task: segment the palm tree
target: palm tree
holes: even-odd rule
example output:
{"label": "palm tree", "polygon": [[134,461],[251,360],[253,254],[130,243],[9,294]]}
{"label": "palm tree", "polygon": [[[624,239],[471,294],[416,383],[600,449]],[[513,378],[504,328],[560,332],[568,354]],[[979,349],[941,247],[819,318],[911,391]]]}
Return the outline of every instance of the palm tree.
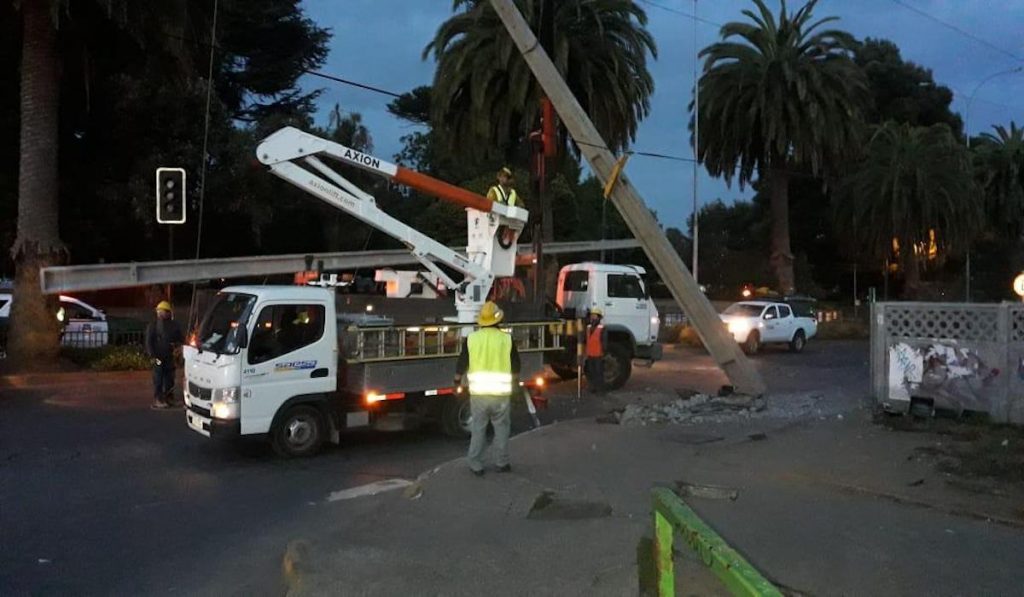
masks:
{"label": "palm tree", "polygon": [[41,295],[38,269],[66,260],[67,250],[59,236],[58,166],[61,72],[65,59],[77,52],[88,55],[90,36],[95,35],[101,22],[109,22],[132,39],[137,46],[152,52],[159,50],[182,71],[188,69],[187,59],[200,43],[187,41],[190,24],[203,29],[205,15],[200,11],[191,11],[184,0],[139,3],[122,0],[95,0],[89,3],[66,0],[23,0],[13,3],[21,18],[22,32],[20,82],[20,146],[17,233],[11,252],[16,266],[14,293],[18,299],[12,303],[8,353],[15,367],[36,366],[53,360],[59,352],[56,298]]}
{"label": "palm tree", "polygon": [[743,10],[750,22],[730,22],[721,27],[722,40],[706,47],[699,55],[707,58],[700,81],[698,157],[712,176],[724,176],[728,182],[737,177],[741,186],[751,181],[755,174],[770,187],[772,228],[771,239],[771,261],[780,291],[787,294],[794,290],[793,256],[790,248],[788,186],[793,170],[809,171],[813,176],[827,173],[855,151],[862,126],[862,110],[870,102],[866,78],[850,58],[856,41],[850,34],[839,30],[820,30],[822,25],[837,20],[834,16],[811,22],[817,0],[811,0],[794,13],[788,12],[785,0],[776,19],[762,0],[752,0],[759,11]]}
{"label": "palm tree", "polygon": [[[437,62],[432,94],[432,123],[436,131],[444,131],[447,144],[466,155],[507,159],[537,123],[542,90],[492,6],[485,0],[453,0],[454,15],[442,24],[424,51],[424,59],[432,54]],[[620,150],[634,139],[639,122],[647,115],[654,82],[647,69],[647,53],[656,57],[656,44],[646,28],[647,15],[633,0],[518,0],[516,4],[540,39],[558,69],[610,148]]]}
{"label": "palm tree", "polygon": [[1024,230],[1024,130],[1011,121],[1009,128],[1002,126],[994,126],[995,134],[983,133],[975,151],[977,179],[984,192],[987,216],[989,221],[997,232],[1004,233],[1012,238],[1019,238]]}
{"label": "palm tree", "polygon": [[867,256],[880,260],[887,258],[895,245],[904,271],[906,296],[913,297],[920,286],[920,264],[933,245],[939,256],[966,249],[981,224],[981,207],[973,198],[976,187],[972,179],[969,153],[944,122],[923,128],[890,121],[873,128],[863,158],[840,184],[835,197],[836,227],[848,232]]}
{"label": "palm tree", "polygon": [[15,295],[19,298],[11,305],[11,323],[7,350],[15,366],[43,360],[52,360],[58,353],[58,322],[54,316],[56,312],[56,297],[43,297],[39,283],[39,268],[54,264],[61,259],[64,249],[59,237],[58,220],[57,155],[59,80],[59,53],[56,30],[51,15],[51,2],[47,0],[24,0],[20,6],[22,21],[22,59],[20,73],[20,146],[17,235],[11,252],[16,264]]}

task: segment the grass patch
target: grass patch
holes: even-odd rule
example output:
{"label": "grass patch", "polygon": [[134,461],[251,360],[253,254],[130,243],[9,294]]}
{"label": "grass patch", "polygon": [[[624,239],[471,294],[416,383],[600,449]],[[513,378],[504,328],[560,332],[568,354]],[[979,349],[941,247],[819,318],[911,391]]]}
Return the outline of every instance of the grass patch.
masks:
{"label": "grass patch", "polygon": [[118,371],[147,370],[152,366],[151,361],[139,346],[125,345],[123,346],[106,346],[94,349],[76,348],[62,348],[62,356],[80,367],[98,371]]}
{"label": "grass patch", "polygon": [[851,319],[845,319],[836,321],[819,323],[816,338],[827,340],[839,340],[868,339],[870,336],[870,329],[867,321]]}

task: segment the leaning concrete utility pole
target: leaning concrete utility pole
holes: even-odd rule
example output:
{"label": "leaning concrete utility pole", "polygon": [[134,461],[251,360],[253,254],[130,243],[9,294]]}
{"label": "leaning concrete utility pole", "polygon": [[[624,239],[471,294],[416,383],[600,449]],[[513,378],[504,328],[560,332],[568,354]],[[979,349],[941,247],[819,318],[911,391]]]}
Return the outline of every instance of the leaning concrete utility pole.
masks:
{"label": "leaning concrete utility pole", "polygon": [[[729,378],[737,392],[755,396],[767,391],[764,382],[731,336],[663,233],[654,217],[630,182],[623,176],[611,188],[611,199],[652,263],[694,326],[710,353]],[[590,119],[578,102],[514,4],[512,0],[489,0],[572,136],[579,144],[581,152],[599,179],[605,182],[612,178],[616,160]]]}

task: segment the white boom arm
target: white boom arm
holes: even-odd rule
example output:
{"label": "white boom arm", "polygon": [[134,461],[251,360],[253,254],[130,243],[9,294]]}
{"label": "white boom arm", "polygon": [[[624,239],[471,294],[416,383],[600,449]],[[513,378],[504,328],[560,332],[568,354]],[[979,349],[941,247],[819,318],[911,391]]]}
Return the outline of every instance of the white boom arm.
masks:
{"label": "white boom arm", "polygon": [[[482,305],[486,300],[496,276],[511,276],[514,272],[517,240],[529,216],[525,209],[491,203],[482,197],[349,148],[290,127],[285,127],[266,138],[257,149],[258,157],[274,174],[301,189],[404,243],[416,259],[442,280],[446,287],[454,291],[458,323],[474,323]],[[469,242],[468,256],[453,250],[389,215],[378,207],[374,198],[325,164],[318,156],[324,156],[420,189],[446,200],[466,206]],[[439,262],[463,274],[463,280],[457,283],[438,266]]]}

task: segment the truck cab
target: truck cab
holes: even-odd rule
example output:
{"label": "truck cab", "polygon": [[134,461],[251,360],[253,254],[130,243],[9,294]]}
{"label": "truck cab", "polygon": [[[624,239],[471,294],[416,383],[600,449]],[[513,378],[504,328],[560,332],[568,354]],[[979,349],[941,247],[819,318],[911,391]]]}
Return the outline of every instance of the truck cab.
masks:
{"label": "truck cab", "polygon": [[278,450],[293,455],[315,451],[329,431],[328,423],[331,419],[329,397],[336,391],[338,372],[338,349],[333,290],[296,286],[238,286],[224,289],[218,295],[185,348],[185,396],[188,426],[209,438],[274,433],[272,438]]}
{"label": "truck cab", "polygon": [[[607,387],[614,389],[623,386],[630,376],[633,358],[651,361],[661,360],[662,348],[657,340],[660,327],[660,317],[643,278],[645,271],[643,267],[631,265],[614,265],[595,262],[585,262],[564,266],[559,273],[556,301],[564,316],[570,318],[585,318],[593,308],[603,311],[603,322],[608,332],[609,345],[606,349],[605,375]],[[551,367],[560,377],[567,378],[576,375],[575,367],[568,363],[552,361]]]}

